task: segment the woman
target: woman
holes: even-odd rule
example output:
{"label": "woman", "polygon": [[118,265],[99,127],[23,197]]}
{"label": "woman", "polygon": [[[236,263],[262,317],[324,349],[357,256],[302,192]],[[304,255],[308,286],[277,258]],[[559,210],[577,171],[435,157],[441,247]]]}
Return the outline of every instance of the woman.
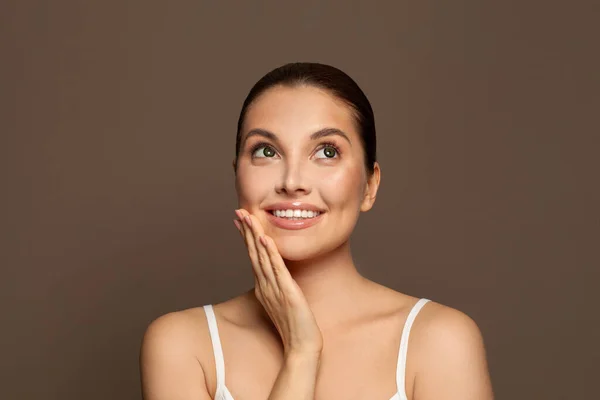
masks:
{"label": "woman", "polygon": [[234,168],[240,208],[234,221],[246,245],[255,278],[255,288],[223,303],[166,314],[153,322],[145,334],[140,358],[143,392],[145,400],[265,400],[302,399],[427,400],[488,400],[493,398],[482,339],[477,326],[466,314],[434,302],[402,294],[360,276],[353,262],[349,241],[359,215],[373,207],[380,181],[380,168],[376,160],[375,120],[369,101],[354,81],[339,69],[316,63],[291,63],[271,71],[252,88],[242,107],[238,125]]}

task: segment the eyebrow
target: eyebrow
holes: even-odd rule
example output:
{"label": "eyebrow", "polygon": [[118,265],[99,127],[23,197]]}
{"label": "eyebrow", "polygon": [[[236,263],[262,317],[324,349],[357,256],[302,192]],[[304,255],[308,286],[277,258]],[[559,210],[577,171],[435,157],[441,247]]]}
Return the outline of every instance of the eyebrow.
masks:
{"label": "eyebrow", "polygon": [[[316,140],[324,137],[331,136],[339,136],[343,138],[352,146],[352,144],[349,138],[342,130],[335,128],[330,127],[326,127],[315,132],[310,135],[310,140]],[[267,130],[259,128],[256,128],[249,131],[246,135],[243,141],[242,148],[249,137],[255,136],[259,136],[264,137],[273,141],[279,143],[277,135]]]}

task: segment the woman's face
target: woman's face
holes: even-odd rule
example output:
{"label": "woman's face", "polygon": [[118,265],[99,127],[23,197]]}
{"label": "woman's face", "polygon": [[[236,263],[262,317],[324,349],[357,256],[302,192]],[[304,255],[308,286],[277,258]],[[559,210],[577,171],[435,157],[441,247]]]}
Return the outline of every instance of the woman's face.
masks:
{"label": "woman's face", "polygon": [[[368,179],[364,163],[364,153],[350,108],[327,92],[310,86],[290,87],[279,86],[268,90],[258,97],[248,109],[242,128],[240,150],[237,161],[236,187],[240,207],[246,209],[260,221],[266,234],[273,238],[283,259],[296,261],[310,259],[334,250],[348,240],[356,224],[360,211],[367,211],[373,204],[379,181],[379,168],[377,164],[374,176]],[[289,209],[299,205],[302,210],[313,206],[322,211],[319,216],[300,221],[278,220],[272,213],[272,208]],[[310,136],[329,127],[328,135]],[[294,224],[306,225],[299,229]]]}

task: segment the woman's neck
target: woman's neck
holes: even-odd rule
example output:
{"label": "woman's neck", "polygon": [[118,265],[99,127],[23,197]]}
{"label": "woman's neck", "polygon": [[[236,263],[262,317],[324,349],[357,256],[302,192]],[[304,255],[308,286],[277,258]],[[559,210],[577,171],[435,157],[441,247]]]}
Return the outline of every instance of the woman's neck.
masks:
{"label": "woman's neck", "polygon": [[368,289],[372,287],[372,282],[363,277],[357,270],[353,261],[348,241],[335,250],[315,259],[297,262],[285,261],[286,265],[292,276],[299,286],[307,300],[320,328],[324,330],[347,321],[360,312],[361,306],[368,295]]}

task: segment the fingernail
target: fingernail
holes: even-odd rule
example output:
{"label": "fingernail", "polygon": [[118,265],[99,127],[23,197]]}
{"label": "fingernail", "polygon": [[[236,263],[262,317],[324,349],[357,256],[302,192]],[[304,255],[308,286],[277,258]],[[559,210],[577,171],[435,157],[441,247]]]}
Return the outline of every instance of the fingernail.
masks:
{"label": "fingernail", "polygon": [[245,219],[249,227],[250,226],[251,228],[252,224],[251,220],[249,216],[246,216]]}
{"label": "fingernail", "polygon": [[241,232],[241,225],[238,220],[233,220],[234,223],[238,230]]}
{"label": "fingernail", "polygon": [[235,213],[238,218],[241,219],[240,211],[237,209],[233,211],[235,212]]}

